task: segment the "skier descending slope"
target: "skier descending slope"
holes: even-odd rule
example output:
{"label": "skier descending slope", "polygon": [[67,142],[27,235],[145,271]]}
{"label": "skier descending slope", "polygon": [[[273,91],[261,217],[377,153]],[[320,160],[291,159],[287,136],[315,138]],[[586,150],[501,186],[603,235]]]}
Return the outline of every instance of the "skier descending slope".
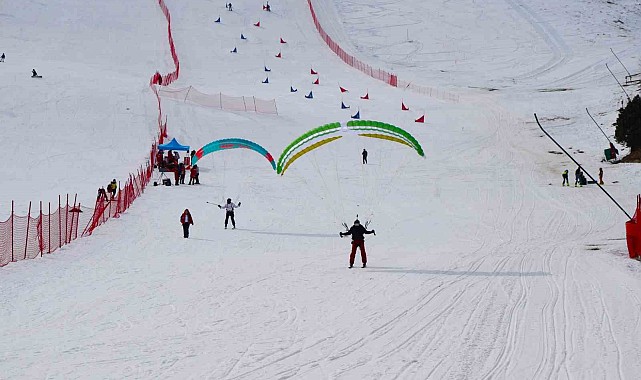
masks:
{"label": "skier descending slope", "polygon": [[240,201],[237,205],[232,202],[231,198],[228,198],[226,204],[222,206],[218,205],[219,209],[223,209],[226,211],[225,224],[225,229],[227,229],[229,219],[231,218],[232,225],[232,229],[235,229],[234,209],[239,207],[241,206],[241,202]]}
{"label": "skier descending slope", "polygon": [[360,248],[362,264],[362,268],[366,267],[367,260],[364,241],[364,234],[372,234],[376,235],[375,230],[368,231],[365,227],[361,225],[359,220],[357,218],[347,232],[340,232],[339,234],[341,238],[348,235],[352,235],[352,245],[350,257],[350,263],[349,268],[353,267],[357,247]]}

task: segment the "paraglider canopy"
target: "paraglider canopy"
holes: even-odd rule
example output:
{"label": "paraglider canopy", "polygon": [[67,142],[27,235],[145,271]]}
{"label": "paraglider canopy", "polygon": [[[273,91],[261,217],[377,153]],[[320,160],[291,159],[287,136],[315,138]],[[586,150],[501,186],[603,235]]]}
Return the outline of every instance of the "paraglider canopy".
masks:
{"label": "paraglider canopy", "polygon": [[189,151],[191,147],[183,145],[182,145],[174,138],[168,143],[159,145],[157,149],[161,151],[165,150],[184,151]]}

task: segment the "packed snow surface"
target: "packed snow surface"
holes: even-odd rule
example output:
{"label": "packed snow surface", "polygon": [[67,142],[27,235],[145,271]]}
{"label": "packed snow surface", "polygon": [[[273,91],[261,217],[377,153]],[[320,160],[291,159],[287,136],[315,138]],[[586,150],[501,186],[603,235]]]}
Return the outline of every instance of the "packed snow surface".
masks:
{"label": "packed snow surface", "polygon": [[[238,136],[259,143],[275,157],[299,134],[326,123],[349,121],[352,114],[397,125],[415,136],[427,154],[424,159],[402,144],[350,135],[304,155],[279,177],[264,157],[243,148],[215,153],[201,159],[200,186],[149,187],[128,212],[52,255],[0,268],[0,378],[63,378],[362,379],[377,378],[634,379],[641,371],[637,353],[641,335],[640,263],[627,258],[624,224],[627,218],[595,185],[561,187],[561,171],[576,167],[539,129],[532,114],[536,112],[545,128],[594,176],[602,166],[607,190],[632,214],[641,183],[638,165],[601,162],[608,142],[584,112],[587,106],[610,137],[623,94],[605,68],[606,62],[622,81],[625,73],[610,51],[611,47],[633,72],[640,72],[641,4],[631,0],[564,2],[548,0],[425,1],[421,0],[313,0],[317,15],[330,36],[362,61],[397,74],[404,80],[457,95],[455,101],[388,86],[344,64],[326,47],[314,27],[306,1],[271,1],[272,12],[263,12],[259,1],[236,0],[230,13],[219,2],[167,0],[181,71],[174,88],[193,86],[206,93],[276,99],[279,115],[223,111],[163,98],[170,136],[196,149],[215,139]],[[91,204],[97,188],[136,169],[145,158],[156,131],[157,104],[147,82],[155,71],[172,71],[165,20],[156,2],[73,0],[39,2],[28,0],[0,7],[0,50],[8,56],[0,66],[0,120],[5,157],[0,206],[15,198],[22,210],[29,200],[53,201],[59,193],[78,192],[83,204]],[[348,269],[349,240],[337,235],[358,216],[378,233],[367,237],[368,267]],[[243,205],[236,212],[237,229],[223,229],[224,212],[215,207],[229,197]],[[189,239],[183,239],[178,217],[188,207],[195,222]],[[359,162],[362,148],[369,150],[369,164]],[[28,78],[33,67],[43,79]],[[424,125],[413,121],[425,113]]]}

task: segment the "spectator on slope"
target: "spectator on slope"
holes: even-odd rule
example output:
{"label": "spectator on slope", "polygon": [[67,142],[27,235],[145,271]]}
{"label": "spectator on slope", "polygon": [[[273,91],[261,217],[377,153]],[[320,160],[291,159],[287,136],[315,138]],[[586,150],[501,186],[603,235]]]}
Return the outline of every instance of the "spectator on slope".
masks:
{"label": "spectator on slope", "polygon": [[228,198],[226,204],[222,206],[218,205],[219,209],[223,209],[226,211],[225,222],[225,228],[226,230],[228,225],[228,221],[231,217],[232,226],[232,229],[235,229],[234,209],[239,207],[241,206],[241,202],[240,201],[237,205],[232,202],[231,198]]}
{"label": "spectator on slope", "polygon": [[199,170],[198,165],[193,165],[190,171],[190,179],[189,184],[191,185],[200,184],[199,181]]}
{"label": "spectator on slope", "polygon": [[185,167],[184,163],[180,163],[178,166],[179,170],[179,174],[180,184],[184,184],[185,176]]}
{"label": "spectator on slope", "polygon": [[603,169],[601,168],[599,168],[599,183],[600,185],[604,185],[603,176]]}
{"label": "spectator on slope", "polygon": [[362,158],[363,164],[367,164],[367,159],[368,153],[365,148],[364,150],[363,148],[362,154]]}
{"label": "spectator on slope", "polygon": [[174,155],[176,163],[178,163],[180,160],[180,156],[178,151],[174,152]]}
{"label": "spectator on slope", "polygon": [[156,163],[158,168],[162,168],[164,166],[163,157],[163,151],[161,150],[160,149],[157,153],[156,158]]}
{"label": "spectator on slope", "polygon": [[111,199],[114,199],[116,195],[118,185],[117,187],[117,184],[116,179],[114,179],[108,184],[107,189],[107,191],[110,193]]}
{"label": "spectator on slope", "polygon": [[105,188],[103,187],[102,187],[98,189],[97,201],[102,200],[106,201],[108,199]]}
{"label": "spectator on slope", "polygon": [[350,256],[350,261],[349,268],[353,267],[357,247],[360,248],[362,264],[362,268],[366,268],[367,259],[366,254],[364,240],[364,234],[372,234],[376,235],[374,230],[368,231],[365,227],[361,225],[358,219],[356,219],[352,227],[346,232],[340,232],[339,234],[341,238],[348,235],[352,235],[352,246]]}
{"label": "spectator on slope", "polygon": [[582,175],[582,171],[580,167],[577,167],[576,171],[575,169],[575,187],[577,187],[577,184],[580,184],[580,179]]}
{"label": "spectator on slope", "polygon": [[185,209],[180,218],[180,221],[182,225],[183,229],[184,238],[188,238],[189,236],[189,226],[194,224],[193,221],[192,217],[188,209]]}
{"label": "spectator on slope", "polygon": [[616,160],[616,157],[618,154],[619,153],[615,146],[610,141],[610,148],[612,160]]}
{"label": "spectator on slope", "polygon": [[567,169],[566,168],[562,174],[563,178],[563,181],[562,186],[565,186],[567,184],[568,187],[569,185],[569,181],[568,177],[569,173]]}
{"label": "spectator on slope", "polygon": [[174,165],[173,169],[175,182],[175,186],[179,186],[180,174],[179,170],[180,170],[179,166],[178,165]]}
{"label": "spectator on slope", "polygon": [[0,57],[0,62],[4,62],[5,58],[5,54],[3,52],[2,55]]}

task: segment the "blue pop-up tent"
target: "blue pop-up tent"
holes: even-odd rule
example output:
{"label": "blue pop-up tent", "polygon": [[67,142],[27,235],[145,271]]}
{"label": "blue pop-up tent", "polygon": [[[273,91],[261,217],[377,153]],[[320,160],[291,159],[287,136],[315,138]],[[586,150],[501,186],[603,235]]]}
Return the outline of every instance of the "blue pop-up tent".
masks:
{"label": "blue pop-up tent", "polygon": [[181,145],[174,137],[169,143],[158,145],[158,150],[164,151],[164,150],[185,151],[189,151],[191,147],[183,145]]}

